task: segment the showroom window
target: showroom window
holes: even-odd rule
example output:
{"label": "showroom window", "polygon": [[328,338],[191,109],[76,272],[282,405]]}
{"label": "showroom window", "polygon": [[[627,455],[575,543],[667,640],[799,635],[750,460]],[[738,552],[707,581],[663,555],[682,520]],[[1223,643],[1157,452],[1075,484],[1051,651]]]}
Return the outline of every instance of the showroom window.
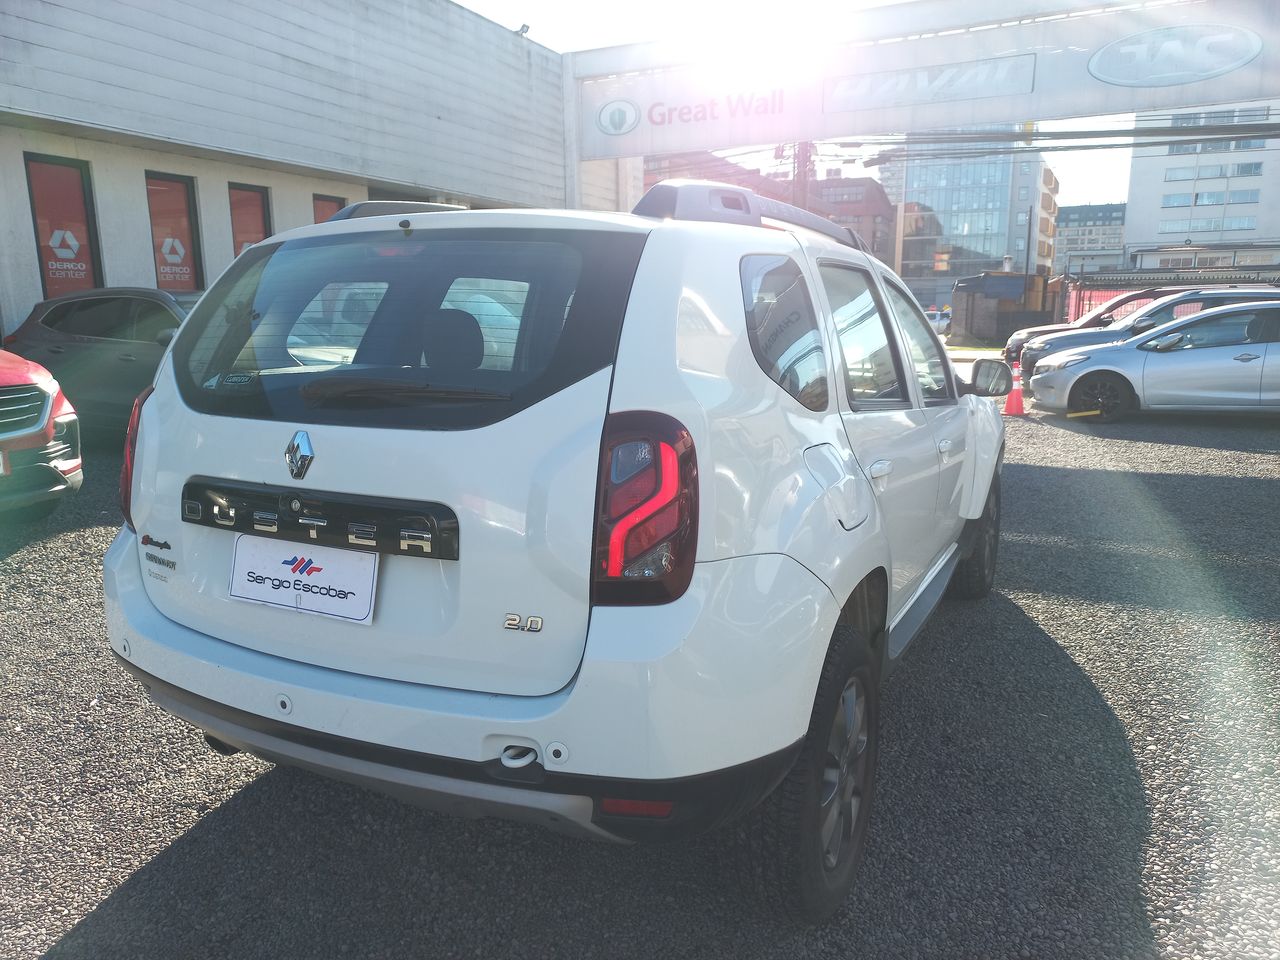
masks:
{"label": "showroom window", "polygon": [[233,246],[233,255],[237,256],[247,247],[261,241],[271,234],[271,227],[267,188],[243,184],[229,183],[229,193]]}
{"label": "showroom window", "polygon": [[313,214],[315,223],[320,223],[329,219],[347,205],[347,200],[340,198],[315,194],[313,198]]}
{"label": "showroom window", "polygon": [[83,161],[28,153],[24,155],[32,219],[40,266],[43,294],[46,298],[102,286],[99,244],[94,216],[89,165]]}
{"label": "showroom window", "polygon": [[194,199],[194,179],[187,177],[147,171],[146,184],[157,285],[162,290],[195,291],[203,288],[203,276],[200,262],[199,231]]}

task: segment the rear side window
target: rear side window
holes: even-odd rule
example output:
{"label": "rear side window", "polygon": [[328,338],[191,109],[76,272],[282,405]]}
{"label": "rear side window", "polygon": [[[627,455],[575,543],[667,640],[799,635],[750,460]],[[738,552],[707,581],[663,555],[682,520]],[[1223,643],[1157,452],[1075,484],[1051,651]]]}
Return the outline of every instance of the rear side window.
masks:
{"label": "rear side window", "polygon": [[748,336],[754,354],[763,371],[796,400],[811,410],[822,411],[828,408],[827,361],[811,298],[799,267],[791,258],[780,255],[753,255],[742,258],[740,270]]}
{"label": "rear side window", "polygon": [[46,317],[43,322],[47,326],[67,335],[126,340],[132,339],[131,307],[133,302],[128,298],[118,297],[101,297],[76,301],[67,312],[57,317]]}
{"label": "rear side window", "polygon": [[175,368],[185,401],[201,412],[273,420],[412,428],[463,429],[498,421],[611,364],[645,235],[602,231],[546,229],[498,230],[482,229],[350,233],[256,246],[243,253],[188,317],[174,347]]}
{"label": "rear side window", "polygon": [[904,391],[894,348],[891,344],[887,320],[873,292],[871,278],[863,270],[823,263],[820,267],[820,275],[834,316],[844,368],[847,397],[853,408],[873,406],[879,401],[890,401],[896,405],[908,399]]}

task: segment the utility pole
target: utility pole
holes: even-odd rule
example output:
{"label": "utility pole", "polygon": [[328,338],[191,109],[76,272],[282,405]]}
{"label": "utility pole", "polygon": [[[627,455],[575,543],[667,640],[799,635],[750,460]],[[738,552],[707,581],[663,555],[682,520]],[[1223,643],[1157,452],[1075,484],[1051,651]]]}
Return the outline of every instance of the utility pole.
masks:
{"label": "utility pole", "polygon": [[811,142],[805,141],[794,144],[793,204],[803,209],[808,209],[808,192],[813,146]]}
{"label": "utility pole", "polygon": [[1031,256],[1032,226],[1034,215],[1034,205],[1030,205],[1028,209],[1027,236],[1026,241],[1026,252],[1024,268],[1024,291],[1022,301],[1022,308],[1024,312],[1027,310],[1028,292],[1030,283],[1030,272],[1029,268]]}

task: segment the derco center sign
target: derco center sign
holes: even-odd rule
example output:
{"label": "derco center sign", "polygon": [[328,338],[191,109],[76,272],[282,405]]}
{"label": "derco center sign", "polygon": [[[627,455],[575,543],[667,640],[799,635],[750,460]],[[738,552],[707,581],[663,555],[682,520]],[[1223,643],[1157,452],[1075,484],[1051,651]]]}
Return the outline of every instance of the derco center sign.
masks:
{"label": "derco center sign", "polygon": [[[579,86],[579,142],[583,159],[651,155],[681,151],[960,127],[1185,107],[1274,96],[1270,78],[1280,74],[1280,5],[1266,0],[1216,0],[1211,4],[1192,2],[993,24],[986,28],[879,43],[867,42],[814,50],[806,76],[795,68],[772,80],[763,61],[754,87],[727,89],[698,64],[636,68],[634,59],[650,54],[649,48],[614,48],[571,55]],[[910,20],[912,4],[903,4],[903,19]],[[903,33],[919,29],[904,23]]]}

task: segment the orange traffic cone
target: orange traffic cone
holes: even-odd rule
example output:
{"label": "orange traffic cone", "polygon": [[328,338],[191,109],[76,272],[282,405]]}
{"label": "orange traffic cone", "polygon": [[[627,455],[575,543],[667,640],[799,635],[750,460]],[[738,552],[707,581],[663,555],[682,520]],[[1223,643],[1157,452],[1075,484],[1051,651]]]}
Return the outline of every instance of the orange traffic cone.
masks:
{"label": "orange traffic cone", "polygon": [[1024,406],[1022,392],[1022,383],[1019,363],[1015,361],[1012,366],[1013,378],[1013,386],[1007,397],[1003,412],[1007,416],[1025,416],[1026,412]]}

